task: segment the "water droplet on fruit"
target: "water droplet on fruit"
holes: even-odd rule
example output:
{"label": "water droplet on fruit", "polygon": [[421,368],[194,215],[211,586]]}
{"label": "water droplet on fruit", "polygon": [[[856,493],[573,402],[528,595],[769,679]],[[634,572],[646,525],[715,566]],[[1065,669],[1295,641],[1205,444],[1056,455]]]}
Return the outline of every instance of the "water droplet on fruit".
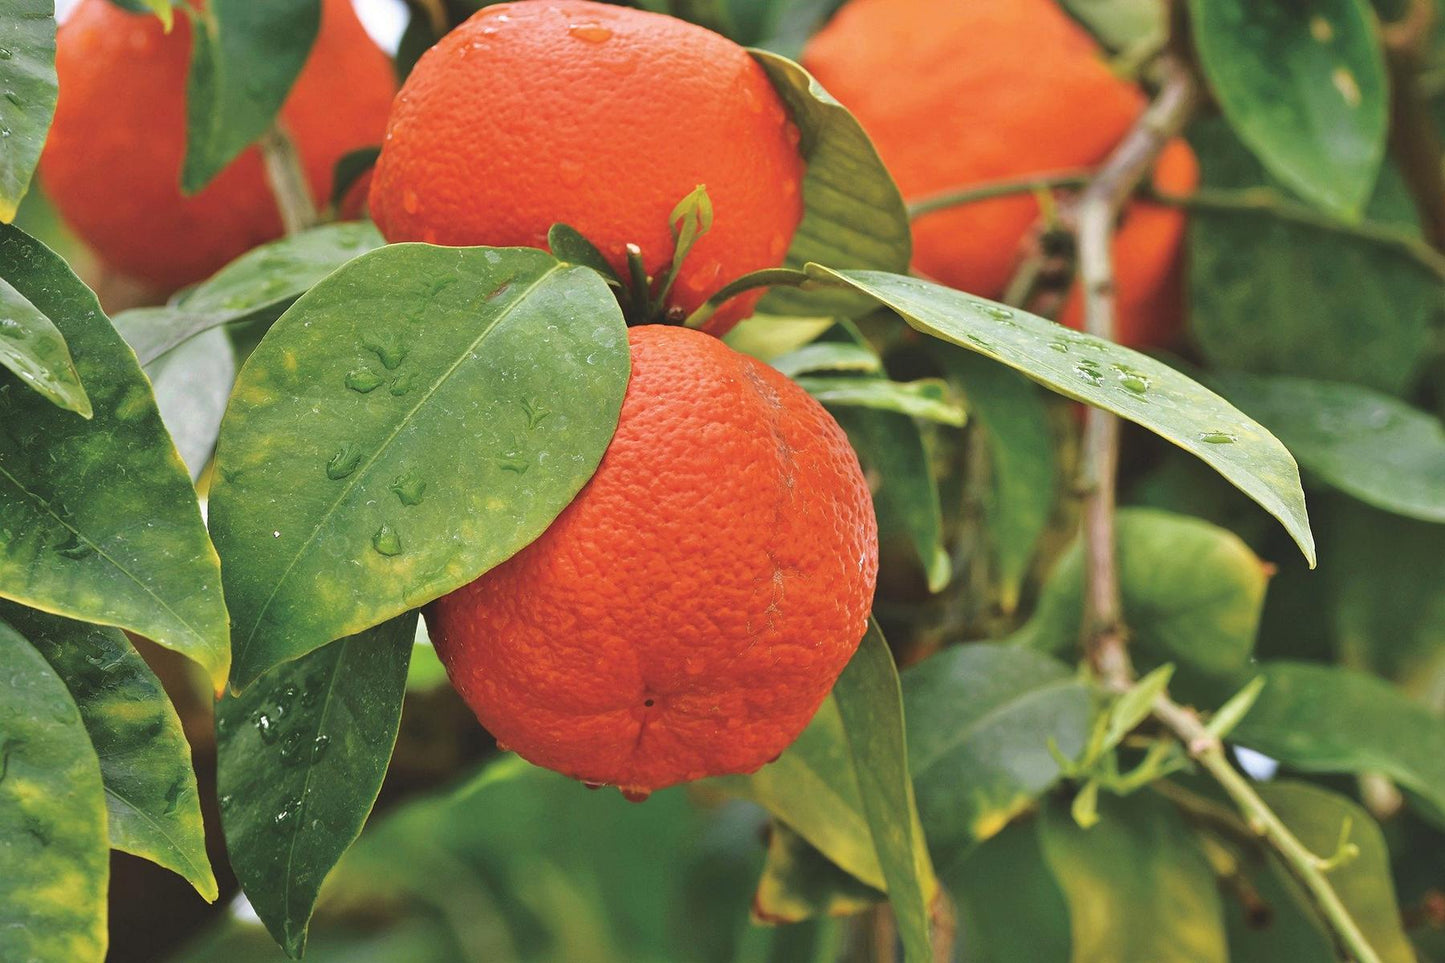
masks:
{"label": "water droplet on fruit", "polygon": [[602,44],[609,40],[614,35],[612,30],[596,22],[570,23],[567,30],[571,36],[592,44]]}
{"label": "water droplet on fruit", "polygon": [[1232,444],[1237,441],[1237,436],[1232,433],[1216,430],[1203,432],[1199,434],[1199,440],[1211,444]]}
{"label": "water droplet on fruit", "polygon": [[330,459],[326,466],[326,472],[328,479],[339,480],[346,478],[356,470],[362,458],[361,449],[349,443],[343,445]]}
{"label": "water droplet on fruit", "polygon": [[789,145],[795,148],[798,147],[801,141],[801,132],[797,125],[790,121],[785,124],[784,133]]}
{"label": "water droplet on fruit", "polygon": [[600,782],[588,781],[583,780],[583,786],[589,790],[600,790],[605,784]]}
{"label": "water droplet on fruit", "polygon": [[403,207],[406,213],[411,214],[416,214],[419,209],[419,198],[415,191],[408,187],[403,194]]}
{"label": "water droplet on fruit", "polygon": [[348,388],[359,393],[368,393],[382,384],[385,378],[369,368],[359,368],[351,371],[345,376],[345,383]]}
{"label": "water droplet on fruit", "polygon": [[402,550],[402,545],[399,535],[390,525],[384,524],[377,529],[372,538],[372,545],[375,551],[384,556],[391,557],[400,554]]}
{"label": "water droplet on fruit", "polygon": [[577,187],[583,179],[585,170],[581,163],[570,160],[562,160],[558,166],[558,175],[563,184],[569,187]]}
{"label": "water droplet on fruit", "polygon": [[630,789],[621,789],[621,794],[627,801],[635,803],[645,802],[650,797],[650,792],[642,790]]}

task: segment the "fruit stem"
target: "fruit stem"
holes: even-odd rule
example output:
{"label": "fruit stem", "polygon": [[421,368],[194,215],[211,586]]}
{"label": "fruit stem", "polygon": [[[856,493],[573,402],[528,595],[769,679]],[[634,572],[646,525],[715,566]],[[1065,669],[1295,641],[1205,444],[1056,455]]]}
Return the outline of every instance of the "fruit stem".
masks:
{"label": "fruit stem", "polygon": [[749,290],[780,285],[799,287],[816,281],[801,270],[780,267],[754,271],[737,278],[725,285],[684,320],[684,326],[695,329],[703,327],[720,307],[730,299]]}
{"label": "fruit stem", "polygon": [[1017,194],[1082,187],[1089,183],[1093,175],[1093,170],[1079,168],[988,182],[967,188],[943,191],[926,196],[908,206],[908,217],[913,220],[938,211],[1000,197]]}
{"label": "fruit stem", "polygon": [[[1079,279],[1084,295],[1084,328],[1091,335],[1113,341],[1115,330],[1114,274],[1111,253],[1114,228],[1121,208],[1137,188],[1169,140],[1183,128],[1199,101],[1199,88],[1193,75],[1177,58],[1161,57],[1162,86],[1156,97],[1083,190],[1072,210],[1077,239]],[[1133,675],[1128,653],[1115,554],[1114,516],[1119,439],[1119,419],[1100,408],[1088,408],[1084,429],[1081,489],[1085,494],[1082,523],[1086,562],[1086,576],[1082,641],[1088,660],[1099,675],[1113,686],[1128,685]]]}
{"label": "fruit stem", "polygon": [[1152,707],[1153,716],[1171,730],[1187,748],[1191,756],[1212,776],[1244,816],[1245,825],[1273,848],[1286,869],[1305,890],[1337,941],[1356,963],[1380,963],[1380,959],[1327,878],[1331,860],[1317,856],[1298,839],[1253,788],[1249,781],[1229,761],[1220,740],[1211,733],[1193,712],[1175,703],[1166,695],[1159,695]]}
{"label": "fruit stem", "polygon": [[258,142],[263,159],[268,181],[287,235],[295,234],[315,226],[320,220],[295,144],[278,120]]}

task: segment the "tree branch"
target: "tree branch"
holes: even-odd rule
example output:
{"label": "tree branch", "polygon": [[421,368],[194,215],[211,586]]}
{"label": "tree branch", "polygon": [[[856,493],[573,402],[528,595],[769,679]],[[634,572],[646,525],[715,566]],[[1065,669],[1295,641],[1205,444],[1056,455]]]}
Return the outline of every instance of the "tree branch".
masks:
{"label": "tree branch", "polygon": [[[1074,212],[1078,245],[1079,282],[1083,286],[1085,331],[1098,337],[1113,341],[1115,325],[1112,248],[1114,226],[1121,209],[1153,165],[1166,143],[1182,129],[1198,102],[1198,88],[1191,71],[1171,56],[1160,61],[1163,81],[1159,94],[1080,194]],[[1086,417],[1083,446],[1082,489],[1085,493],[1083,534],[1086,556],[1083,644],[1090,663],[1102,678],[1116,684],[1127,684],[1132,677],[1123,622],[1115,556],[1114,517],[1119,428],[1117,417],[1098,408],[1089,408]]]}
{"label": "tree branch", "polygon": [[1338,942],[1357,963],[1380,963],[1380,959],[1326,877],[1330,862],[1310,852],[1255,791],[1249,781],[1234,768],[1227,758],[1222,744],[1193,713],[1162,695],[1154,702],[1153,715],[1179,738],[1191,755],[1215,780],[1241,811],[1250,830],[1270,845],[1291,875],[1306,891]]}
{"label": "tree branch", "polygon": [[268,181],[277,205],[286,234],[291,235],[315,226],[320,220],[295,144],[278,121],[259,141]]}

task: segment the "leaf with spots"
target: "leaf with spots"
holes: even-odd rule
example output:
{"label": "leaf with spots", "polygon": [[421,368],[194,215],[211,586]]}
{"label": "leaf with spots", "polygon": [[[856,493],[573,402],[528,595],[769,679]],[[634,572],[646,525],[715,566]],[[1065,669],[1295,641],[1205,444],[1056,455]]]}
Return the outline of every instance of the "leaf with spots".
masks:
{"label": "leaf with spots", "polygon": [[87,418],[91,417],[92,409],[63,336],[50,320],[4,279],[0,277],[0,364],[18,376],[22,382],[58,406]]}
{"label": "leaf with spots", "polygon": [[217,708],[218,781],[223,825],[231,863],[255,911],[287,953],[298,958],[304,950],[309,920],[324,879],[360,833],[378,794],[395,744],[418,615],[409,613],[357,635],[340,640],[274,669],[241,695],[224,697]]}
{"label": "leaf with spots", "polygon": [[98,963],[105,958],[109,856],[106,835],[106,808],[99,763],[71,694],[42,656],[11,627],[0,621],[0,665],[4,665],[8,682],[0,709],[0,849],[5,853],[0,880],[0,928],[5,959]]}
{"label": "leaf with spots", "polygon": [[0,273],[55,324],[67,342],[95,412],[89,422],[61,410],[0,372],[0,596],[74,619],[128,629],[198,661],[219,687],[228,673],[229,645],[218,560],[208,537],[189,476],[164,428],[149,384],[129,348],[109,323],[92,294],[59,256],[16,228],[0,225]]}
{"label": "leaf with spots", "polygon": [[1055,392],[1114,413],[1143,426],[1201,459],[1281,521],[1313,566],[1315,551],[1297,464],[1279,440],[1220,397],[1163,362],[1124,347],[1071,330],[1034,315],[990,302],[921,279],[870,271],[837,271],[818,265],[808,265],[808,274],[820,282],[845,284],[867,293],[902,316],[912,327],[1005,364]]}
{"label": "leaf with spots", "polygon": [[[801,66],[777,54],[754,49],[753,53],[784,101],[801,133],[800,151],[808,163],[803,186],[804,213],[787,251],[784,266],[799,269],[813,261],[841,268],[906,272],[911,259],[911,233],[906,208],[898,189],[857,120],[817,83]],[[798,316],[857,316],[872,309],[869,299],[839,288],[776,287],[759,304],[761,313]]]}
{"label": "leaf with spots", "polygon": [[223,559],[226,596],[233,614],[234,684],[241,688],[275,665],[405,612],[469,583],[540,535],[592,476],[615,430],[631,366],[625,325],[615,297],[598,274],[531,249],[446,248],[408,244],[388,246],[352,261],[309,291],[277,322],[243,367],[222,427],[210,504],[212,530]]}
{"label": "leaf with spots", "polygon": [[55,66],[56,26],[53,0],[8,0],[0,17],[0,113],[0,221],[10,223],[29,187],[53,118],[58,89]]}
{"label": "leaf with spots", "polygon": [[68,687],[100,761],[111,847],[148,859],[185,877],[206,900],[216,900],[219,891],[205,852],[204,828],[190,750],[178,716],[158,679],[120,631],[54,616],[0,600],[0,618],[25,635]]}
{"label": "leaf with spots", "polygon": [[1266,167],[1293,190],[1340,217],[1357,219],[1372,190],[1385,152],[1389,99],[1384,61],[1368,0],[1313,0],[1309,3],[1258,2],[1254,0],[1189,0],[1195,48],[1211,90],[1226,119]]}

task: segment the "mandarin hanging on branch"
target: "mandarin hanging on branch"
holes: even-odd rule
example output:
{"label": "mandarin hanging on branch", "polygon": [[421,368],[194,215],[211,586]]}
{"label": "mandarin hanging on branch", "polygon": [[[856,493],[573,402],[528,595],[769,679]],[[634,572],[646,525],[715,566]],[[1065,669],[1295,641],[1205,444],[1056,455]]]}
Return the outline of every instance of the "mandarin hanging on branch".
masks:
{"label": "mandarin hanging on branch", "polygon": [[539,539],[471,584],[435,602],[427,612],[431,637],[453,683],[498,742],[538,764],[593,784],[614,784],[635,799],[661,787],[706,776],[754,771],[781,753],[803,731],[856,649],[865,631],[877,574],[877,530],[870,493],[853,449],[835,420],[804,390],[770,367],[702,333],[679,327],[648,325],[629,329],[633,368],[617,431],[593,479]]}
{"label": "mandarin hanging on branch", "polygon": [[[189,17],[178,13],[169,35],[156,15],[127,12],[109,0],[83,0],[58,31],[56,58],[60,92],[54,121],[39,166],[45,190],[66,221],[109,267],[168,291],[201,280],[251,248],[282,235],[283,227],[257,148],[249,148],[203,190],[188,198],[181,192],[180,177],[186,146],[186,85],[192,44]],[[331,193],[334,166],[344,154],[379,142],[397,85],[391,62],[366,33],[349,0],[323,0],[321,28],[309,58],[278,119],[294,141],[317,204],[324,204]]]}
{"label": "mandarin hanging on branch", "polygon": [[[1102,162],[1145,109],[1145,96],[1135,85],[1115,76],[1092,38],[1051,0],[852,0],[807,44],[802,64],[861,121],[908,201],[992,182],[1091,167]],[[913,225],[915,269],[924,275],[979,296],[999,299],[1021,262],[1024,240],[1041,215],[1038,202],[1023,192],[951,208],[919,217]],[[1136,201],[1127,207],[1113,246],[1117,295],[1117,341],[1136,346],[1164,346],[1176,340],[1183,318],[1181,251],[1185,222],[1183,211]],[[1181,139],[1165,148],[1153,175],[1157,189],[1182,194],[1195,188],[1199,175],[1193,153]],[[1060,319],[1073,328],[1082,325],[1081,297],[1075,284]]]}
{"label": "mandarin hanging on branch", "polygon": [[[737,276],[782,264],[803,210],[798,130],[762,68],[743,48],[720,35],[673,17],[582,0],[527,0],[485,8],[445,36],[420,59],[397,98],[371,188],[371,213],[388,241],[423,241],[436,244],[547,247],[547,232],[556,222],[570,225],[594,243],[623,278],[627,277],[627,244],[637,245],[653,282],[665,275],[673,254],[670,215],[679,200],[705,185],[715,215],[711,228],[689,251],[665,306],[684,316]],[[752,310],[761,291],[733,298],[709,319],[706,330],[720,335]]]}

